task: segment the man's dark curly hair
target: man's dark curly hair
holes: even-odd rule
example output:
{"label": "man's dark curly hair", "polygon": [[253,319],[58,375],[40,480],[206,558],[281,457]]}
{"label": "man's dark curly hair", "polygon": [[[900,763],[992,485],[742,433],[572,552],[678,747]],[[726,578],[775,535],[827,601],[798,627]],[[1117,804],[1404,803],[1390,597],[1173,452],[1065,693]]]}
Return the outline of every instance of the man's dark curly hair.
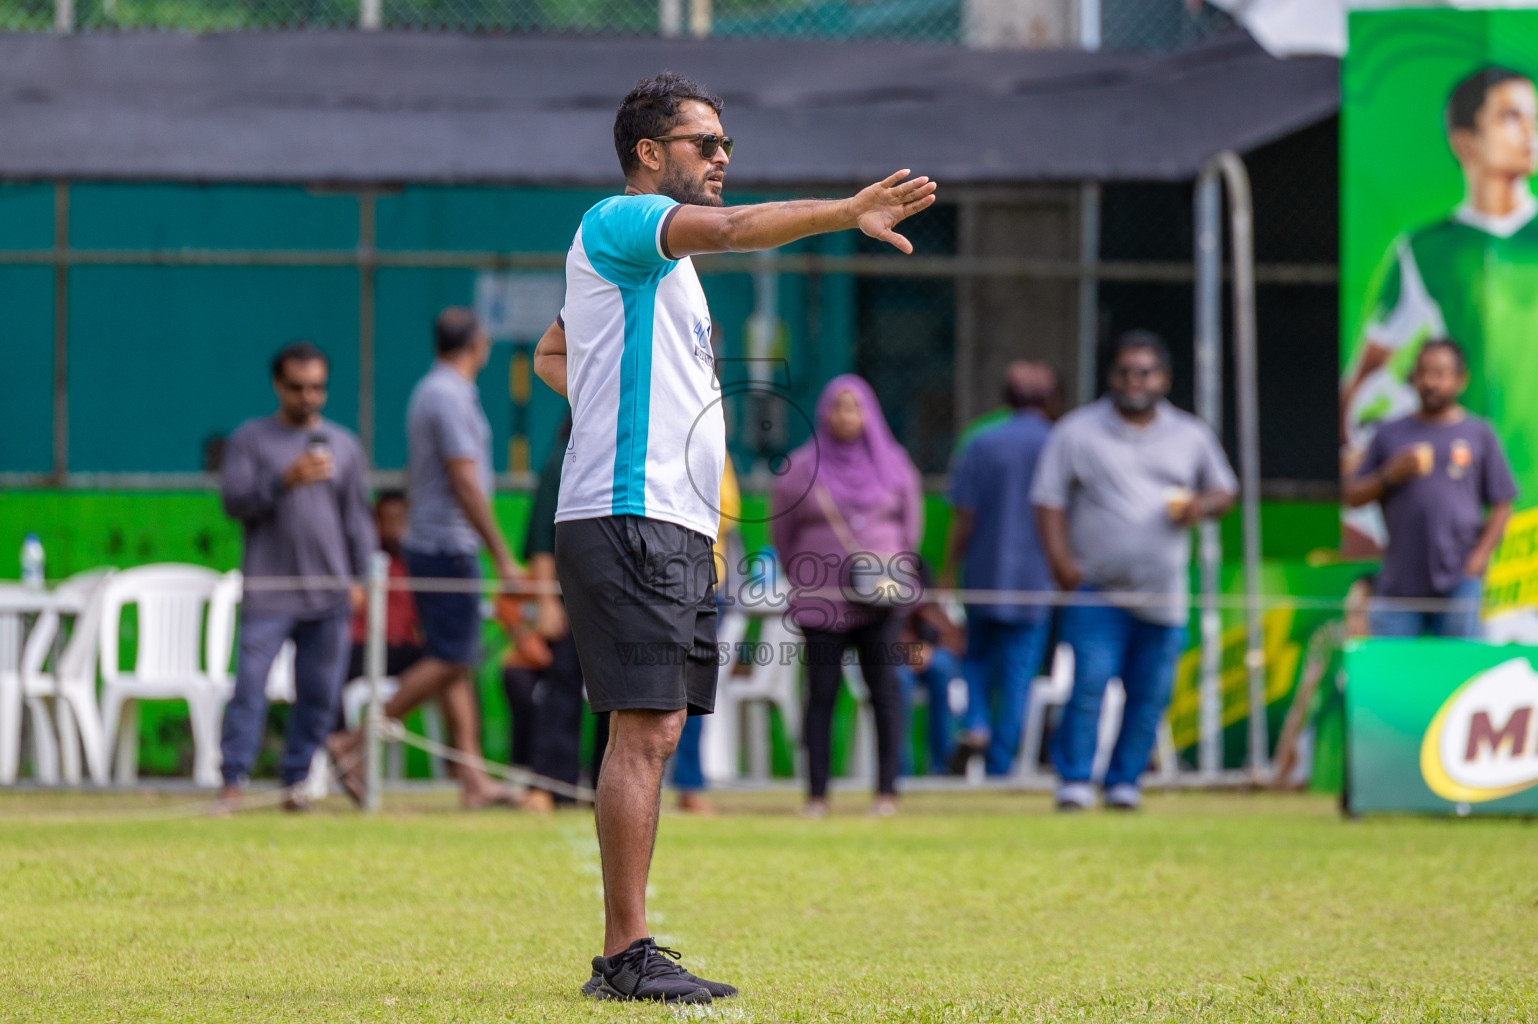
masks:
{"label": "man's dark curly hair", "polygon": [[1476,128],[1476,117],[1479,109],[1484,105],[1490,90],[1503,83],[1510,80],[1533,81],[1529,76],[1509,68],[1496,65],[1489,65],[1479,69],[1460,81],[1450,94],[1445,113],[1448,130],[1465,129],[1472,130]]}
{"label": "man's dark curly hair", "polygon": [[641,80],[624,98],[618,109],[614,125],[614,143],[622,169],[628,176],[640,166],[636,148],[640,140],[666,135],[677,122],[679,106],[683,102],[693,100],[707,104],[719,115],[723,106],[722,100],[688,77],[669,71],[664,71],[654,77]]}

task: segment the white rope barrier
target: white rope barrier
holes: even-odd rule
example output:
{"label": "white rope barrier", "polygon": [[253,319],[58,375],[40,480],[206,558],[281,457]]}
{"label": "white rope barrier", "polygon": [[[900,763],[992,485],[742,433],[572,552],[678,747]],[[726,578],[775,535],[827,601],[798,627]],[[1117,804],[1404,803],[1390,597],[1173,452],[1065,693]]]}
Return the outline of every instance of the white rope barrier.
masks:
{"label": "white rope barrier", "polygon": [[[931,587],[911,590],[918,598],[891,602],[892,607],[905,608],[936,601],[954,601],[964,605],[1007,605],[1057,607],[1102,607],[1109,605],[1127,608],[1214,607],[1223,610],[1244,610],[1249,599],[1243,594],[1219,594],[1208,597],[1107,590],[1066,592],[1057,590],[999,590]],[[508,583],[493,579],[391,578],[386,583],[387,590],[432,593],[504,594],[524,598],[562,595],[557,581],[523,581]],[[843,588],[826,586],[802,588],[780,585],[750,598],[725,594],[725,607],[766,614],[783,612],[791,601],[819,600],[852,604],[852,598]],[[257,591],[341,590],[367,582],[348,577],[255,577],[244,580],[245,589]],[[1273,593],[1258,595],[1262,608],[1344,612],[1349,609],[1349,597]],[[1437,612],[1468,608],[1471,600],[1448,598],[1407,598],[1371,596],[1372,606],[1386,610]]]}
{"label": "white rope barrier", "polygon": [[402,742],[435,756],[467,767],[476,768],[488,774],[527,788],[536,788],[583,803],[593,804],[596,793],[590,788],[541,775],[529,770],[496,762],[467,754],[427,737],[411,733],[398,720],[386,719],[380,729],[380,736],[385,739]]}
{"label": "white rope barrier", "polygon": [[[240,581],[246,592],[305,591],[343,591],[366,586],[367,614],[365,673],[371,694],[363,727],[364,741],[341,772],[353,772],[363,758],[363,806],[370,811],[378,808],[382,790],[380,744],[384,739],[401,742],[449,762],[473,768],[520,786],[538,788],[585,804],[593,802],[594,790],[466,753],[441,742],[406,731],[398,721],[385,718],[381,688],[385,662],[385,606],[390,592],[508,595],[526,600],[562,594],[556,581],[390,577],[386,557],[378,553],[366,581],[346,576],[246,577]],[[1008,605],[1053,608],[1117,606],[1133,610],[1184,607],[1205,610],[1239,611],[1253,606],[1256,597],[1239,594],[1182,595],[1111,591],[1008,590],[919,587],[917,577],[895,575],[903,601],[886,602],[895,612],[907,613],[921,603],[944,602],[966,605]],[[812,602],[852,604],[846,587],[828,585],[825,565],[819,587],[797,587],[783,571],[758,577],[742,572],[738,584],[722,595],[722,609],[762,618],[783,614],[792,606]],[[1362,602],[1332,595],[1262,594],[1258,598],[1260,608],[1344,614]],[[1369,608],[1423,612],[1467,611],[1473,601],[1444,598],[1371,598]],[[206,813],[212,808],[201,799],[180,806],[122,815],[127,820],[158,820]],[[245,797],[241,807],[259,807],[286,799],[287,789]],[[749,558],[742,565],[761,569],[767,562]]]}

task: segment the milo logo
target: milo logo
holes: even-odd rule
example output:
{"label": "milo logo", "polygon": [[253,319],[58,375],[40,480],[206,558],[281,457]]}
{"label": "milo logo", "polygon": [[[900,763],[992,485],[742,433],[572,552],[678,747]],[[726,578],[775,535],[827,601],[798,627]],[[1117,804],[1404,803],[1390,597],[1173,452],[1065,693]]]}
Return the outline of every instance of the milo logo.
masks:
{"label": "milo logo", "polygon": [[1422,774],[1432,792],[1448,800],[1469,803],[1499,799],[1538,785],[1538,672],[1526,658],[1517,657],[1472,677],[1444,703],[1424,736],[1420,757]]}

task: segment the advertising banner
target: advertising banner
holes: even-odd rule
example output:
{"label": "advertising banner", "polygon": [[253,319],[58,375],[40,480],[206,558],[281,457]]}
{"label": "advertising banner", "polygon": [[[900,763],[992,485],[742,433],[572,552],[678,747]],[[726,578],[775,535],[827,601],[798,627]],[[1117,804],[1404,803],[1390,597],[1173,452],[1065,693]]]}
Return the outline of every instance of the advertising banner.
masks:
{"label": "advertising banner", "polygon": [[[1420,346],[1431,337],[1451,337],[1467,351],[1470,380],[1463,404],[1493,422],[1519,487],[1518,512],[1486,578],[1486,619],[1503,621],[1502,636],[1538,641],[1538,400],[1538,220],[1531,180],[1538,166],[1538,105],[1532,76],[1538,75],[1538,10],[1463,10],[1442,8],[1352,12],[1348,53],[1343,65],[1341,275],[1343,473],[1353,472],[1379,423],[1414,411],[1418,399],[1407,381]],[[1381,516],[1373,506],[1346,513],[1342,545],[1347,554],[1372,556],[1384,538]]]}
{"label": "advertising banner", "polygon": [[1347,808],[1353,813],[1394,812],[1538,815],[1538,648],[1431,639],[1350,641],[1346,651],[1348,743]]}

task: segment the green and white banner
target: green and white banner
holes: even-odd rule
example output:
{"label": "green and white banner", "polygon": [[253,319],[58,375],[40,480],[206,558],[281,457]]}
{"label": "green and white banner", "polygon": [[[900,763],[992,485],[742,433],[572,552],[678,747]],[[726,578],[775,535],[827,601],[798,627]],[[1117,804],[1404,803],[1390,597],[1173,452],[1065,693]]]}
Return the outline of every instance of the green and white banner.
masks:
{"label": "green and white banner", "polygon": [[1352,813],[1407,812],[1538,815],[1538,663],[1538,648],[1494,645],[1440,639],[1382,640],[1351,641],[1346,650],[1348,743],[1348,808]]}
{"label": "green and white banner", "polygon": [[[1538,166],[1538,9],[1466,10],[1424,6],[1416,9],[1355,11],[1350,16],[1350,47],[1343,64],[1341,159],[1342,472],[1354,473],[1379,423],[1414,410],[1418,401],[1407,379],[1421,345],[1430,337],[1452,337],[1468,351],[1470,382],[1463,404],[1492,421],[1520,488],[1516,514],[1486,579],[1485,610],[1495,636],[1538,641],[1538,400],[1538,343],[1538,204],[1532,189]],[[1342,546],[1349,556],[1372,557],[1384,540],[1384,527],[1375,505],[1345,513]]]}

